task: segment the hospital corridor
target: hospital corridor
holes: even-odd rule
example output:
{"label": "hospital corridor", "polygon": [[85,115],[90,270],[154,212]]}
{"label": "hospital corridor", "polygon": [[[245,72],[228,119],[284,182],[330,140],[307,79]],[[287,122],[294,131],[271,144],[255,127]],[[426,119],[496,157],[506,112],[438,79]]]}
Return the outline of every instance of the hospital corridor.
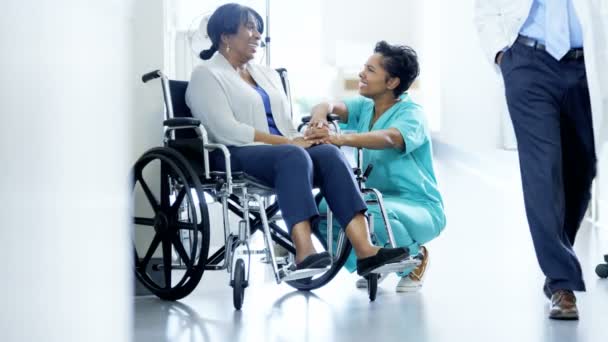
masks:
{"label": "hospital corridor", "polygon": [[433,342],[600,342],[608,339],[608,1],[602,0],[90,0],[4,0],[0,25],[0,165],[0,342],[327,342],[390,341]]}
{"label": "hospital corridor", "polygon": [[[428,245],[434,256],[421,293],[400,294],[393,291],[398,278],[393,275],[380,284],[377,301],[370,303],[364,290],[354,288],[356,276],[343,272],[327,286],[314,292],[302,294],[285,285],[277,287],[265,263],[258,263],[245,299],[247,308],[236,313],[231,305],[231,292],[226,289],[226,274],[209,273],[209,286],[200,286],[184,301],[170,303],[147,297],[135,299],[135,341],[365,341],[377,339],[405,339],[417,341],[446,341],[461,340],[484,341],[600,341],[606,335],[604,323],[608,313],[606,306],[608,285],[592,272],[606,248],[606,231],[590,227],[582,229],[577,251],[586,274],[588,293],[579,297],[584,318],[577,324],[546,320],[546,300],[537,284],[542,282],[542,274],[533,267],[534,252],[525,223],[516,158],[509,152],[496,153],[469,164],[438,151],[437,166],[446,202],[451,204],[447,211],[451,226],[463,227],[457,232],[446,230],[443,237]],[[470,215],[473,207],[477,215]]]}

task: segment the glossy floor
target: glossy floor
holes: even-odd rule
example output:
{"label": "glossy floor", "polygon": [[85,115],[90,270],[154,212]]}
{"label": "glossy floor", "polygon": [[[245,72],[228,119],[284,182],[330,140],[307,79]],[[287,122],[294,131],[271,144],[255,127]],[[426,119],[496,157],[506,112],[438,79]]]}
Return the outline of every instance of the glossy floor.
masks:
{"label": "glossy floor", "polygon": [[593,270],[608,250],[608,229],[586,226],[579,233],[576,249],[584,269],[588,291],[577,294],[582,318],[579,322],[560,322],[547,319],[548,302],[541,292],[543,277],[537,265],[524,214],[515,153],[509,152],[493,152],[480,161],[466,160],[440,153],[436,165],[446,206],[448,226],[440,237],[428,245],[431,259],[428,275],[422,291],[414,294],[399,294],[394,291],[397,279],[394,275],[381,284],[376,302],[370,303],[365,291],[355,289],[356,276],[342,271],[335,280],[323,288],[310,293],[299,293],[287,285],[276,285],[267,266],[256,261],[252,274],[251,285],[246,292],[243,310],[239,313],[233,309],[231,292],[225,272],[206,272],[195,292],[180,302],[165,302],[152,297],[135,298],[135,340],[143,342],[162,341],[375,341],[515,341],[519,342],[560,341],[608,341],[608,280],[599,280]]}

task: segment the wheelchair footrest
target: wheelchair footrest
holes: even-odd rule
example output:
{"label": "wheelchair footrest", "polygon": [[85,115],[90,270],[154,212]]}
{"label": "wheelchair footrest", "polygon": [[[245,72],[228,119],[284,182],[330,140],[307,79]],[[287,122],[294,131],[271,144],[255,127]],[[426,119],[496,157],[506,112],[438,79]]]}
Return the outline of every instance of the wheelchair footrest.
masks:
{"label": "wheelchair footrest", "polygon": [[402,272],[410,268],[420,266],[420,260],[413,258],[409,258],[397,263],[393,263],[385,265],[371,271],[370,273],[381,274],[391,273],[398,272]]}
{"label": "wheelchair footrest", "polygon": [[[289,262],[288,257],[276,257],[275,260],[277,264],[278,265],[282,266],[283,265],[287,265]],[[260,262],[267,264],[269,264],[271,263],[271,259],[266,256],[265,256],[260,259]]]}
{"label": "wheelchair footrest", "polygon": [[280,273],[281,279],[283,281],[291,281],[311,277],[328,271],[329,267],[325,268],[317,269],[306,269],[294,271],[291,271],[286,268],[283,268]]}
{"label": "wheelchair footrest", "polygon": [[250,255],[263,254],[267,254],[267,249],[260,249],[256,250],[242,250],[237,253],[239,255]]}

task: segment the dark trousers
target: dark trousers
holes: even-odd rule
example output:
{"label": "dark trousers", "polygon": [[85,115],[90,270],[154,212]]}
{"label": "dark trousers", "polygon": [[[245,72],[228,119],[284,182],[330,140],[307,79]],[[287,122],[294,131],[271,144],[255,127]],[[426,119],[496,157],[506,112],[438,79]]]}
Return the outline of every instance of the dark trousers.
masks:
{"label": "dark trousers", "polygon": [[596,161],[589,94],[584,63],[583,59],[557,61],[546,52],[516,43],[503,55],[501,66],[504,81],[507,101],[517,140],[524,198],[527,217],[538,261],[547,281],[550,290],[566,289],[584,292],[585,287],[580,264],[573,250],[575,237],[589,203],[591,185],[596,173]]}
{"label": "dark trousers", "polygon": [[[318,218],[319,214],[312,192],[313,187],[318,187],[322,194],[326,198],[331,209],[341,226],[345,228],[355,215],[366,210],[366,205],[362,198],[355,181],[351,167],[339,149],[332,145],[318,145],[305,149],[292,145],[259,145],[255,146],[230,147],[232,171],[242,171],[258,179],[265,185],[275,189],[279,205],[284,219],[290,232],[294,225],[302,221],[309,220],[314,224]],[[219,151],[214,151],[211,155],[211,164],[214,170],[224,170],[224,158]]]}

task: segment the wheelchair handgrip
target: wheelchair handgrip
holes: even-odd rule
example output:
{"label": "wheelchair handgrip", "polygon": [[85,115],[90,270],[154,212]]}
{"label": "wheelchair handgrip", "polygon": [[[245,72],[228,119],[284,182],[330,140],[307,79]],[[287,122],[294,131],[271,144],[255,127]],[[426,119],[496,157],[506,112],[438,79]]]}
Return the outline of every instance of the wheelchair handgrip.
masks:
{"label": "wheelchair handgrip", "polygon": [[[333,122],[335,121],[339,121],[340,119],[339,115],[333,114],[327,114],[327,121]],[[312,117],[310,116],[304,116],[306,117],[302,117],[302,123],[309,123]]]}
{"label": "wheelchair handgrip", "polygon": [[151,80],[161,77],[160,70],[157,70],[150,72],[143,75],[142,78],[142,82],[145,83],[146,83]]}
{"label": "wheelchair handgrip", "polygon": [[366,169],[364,173],[363,174],[363,178],[366,179],[368,178],[371,173],[373,169],[373,165],[371,164],[369,164]]}
{"label": "wheelchair handgrip", "polygon": [[335,121],[339,121],[340,120],[340,116],[335,114],[328,114],[327,116],[327,120],[331,122]]}

